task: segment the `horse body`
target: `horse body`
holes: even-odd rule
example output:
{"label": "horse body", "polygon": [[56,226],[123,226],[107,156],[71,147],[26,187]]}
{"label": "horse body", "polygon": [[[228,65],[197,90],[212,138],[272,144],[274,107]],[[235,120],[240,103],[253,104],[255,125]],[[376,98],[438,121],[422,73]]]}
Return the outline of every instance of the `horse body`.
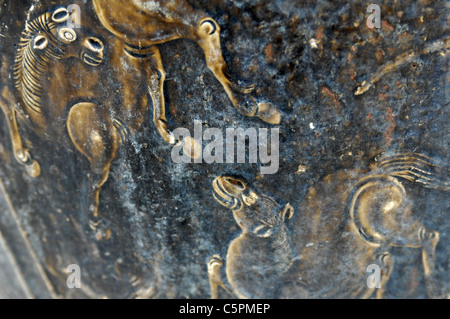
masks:
{"label": "horse body", "polygon": [[194,10],[187,2],[182,0],[170,1],[159,1],[149,2],[137,0],[130,1],[124,0],[93,0],[94,7],[103,25],[111,32],[128,43],[138,45],[144,46],[154,45],[181,38],[187,38],[194,39],[196,25],[201,18],[208,17],[205,13]]}
{"label": "horse body", "polygon": [[241,298],[272,298],[277,286],[277,282],[289,271],[294,263],[293,252],[285,221],[293,217],[293,208],[288,204],[282,208],[270,197],[257,193],[247,186],[242,180],[226,176],[220,176],[214,180],[213,185],[215,199],[224,206],[232,210],[235,221],[240,226],[242,233],[229,244],[226,259],[226,275],[231,288],[230,290],[221,279],[220,271],[223,261],[219,256],[213,256],[208,265],[212,294],[212,298],[217,298],[219,285],[230,293]]}
{"label": "horse body", "polygon": [[[393,247],[407,247],[421,249],[427,295],[434,297],[441,295],[434,275],[435,249],[439,239],[439,233],[423,224],[414,212],[414,202],[400,180],[407,179],[426,187],[444,190],[449,190],[448,169],[439,168],[427,157],[416,154],[399,154],[381,161],[374,169],[367,171],[341,171],[326,177],[309,190],[289,228],[295,230],[292,236],[286,228],[281,232],[276,232],[267,214],[272,209],[266,210],[266,214],[255,213],[255,202],[262,198],[261,194],[246,192],[247,186],[243,181],[227,177],[219,177],[220,187],[214,182],[214,196],[219,203],[233,210],[234,218],[244,231],[241,235],[230,244],[227,256],[226,274],[233,294],[239,297],[322,298],[368,298],[376,291],[377,298],[382,298],[388,280],[394,266],[394,258],[390,252]],[[217,286],[226,287],[220,280],[219,270],[223,262],[217,257],[213,257],[208,267],[212,286],[213,297],[217,297]],[[255,245],[261,236],[270,243],[278,239],[280,234],[288,234],[282,249],[273,249],[273,245]],[[375,265],[380,269],[378,286],[368,285],[369,269]],[[274,250],[281,261],[292,261],[296,263],[281,263],[287,267],[278,269],[273,254]],[[261,232],[268,227],[273,230],[268,233]],[[253,256],[258,256],[258,263]],[[261,270],[266,276],[261,276]]]}
{"label": "horse body", "polygon": [[[295,298],[297,293],[294,289],[289,288],[289,285],[307,287],[309,298],[362,298],[370,296],[372,291],[365,286],[366,278],[370,275],[365,271],[370,264],[377,264],[382,270],[382,278],[386,280],[389,273],[389,253],[381,247],[375,244],[364,240],[360,232],[356,229],[346,206],[349,199],[350,191],[365,172],[355,170],[353,171],[341,171],[327,176],[310,189],[298,209],[297,218],[291,222],[295,231],[292,239],[298,256],[298,261],[290,276],[291,281],[288,286],[281,289],[281,296]],[[379,291],[380,298],[383,292]],[[300,295],[305,294],[301,290]]]}

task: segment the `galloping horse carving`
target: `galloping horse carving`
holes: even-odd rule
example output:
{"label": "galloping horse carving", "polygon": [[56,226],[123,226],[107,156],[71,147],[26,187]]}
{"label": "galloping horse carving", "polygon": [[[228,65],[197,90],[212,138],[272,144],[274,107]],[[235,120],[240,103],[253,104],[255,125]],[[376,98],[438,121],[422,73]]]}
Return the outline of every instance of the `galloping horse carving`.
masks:
{"label": "galloping horse carving", "polygon": [[[225,272],[228,283],[222,280],[223,259],[215,254],[209,261],[208,268],[212,297],[217,299],[220,286],[230,294],[242,298],[369,298],[376,288],[367,284],[367,266],[376,264],[380,269],[380,281],[375,297],[381,298],[394,265],[394,259],[389,250],[395,246],[418,248],[422,250],[422,260],[427,292],[430,297],[440,297],[435,281],[435,249],[439,239],[439,233],[425,226],[414,214],[414,203],[400,180],[405,179],[426,187],[446,191],[450,190],[449,170],[435,165],[428,157],[416,154],[403,154],[383,159],[370,172],[344,171],[330,175],[310,189],[295,218],[293,208],[288,204],[283,208],[271,198],[252,189],[242,179],[226,176],[217,177],[213,183],[214,197],[219,203],[232,210],[234,218],[242,230],[241,234],[229,244]],[[288,220],[295,234],[291,234],[285,224]]]}
{"label": "galloping horse carving", "polygon": [[163,90],[163,85],[165,78],[165,73],[160,53],[156,45],[178,39],[189,39],[195,41],[205,53],[206,64],[223,87],[235,108],[242,114],[246,116],[256,116],[271,124],[279,124],[281,120],[281,113],[269,103],[255,100],[250,94],[254,87],[241,87],[231,81],[227,75],[227,67],[222,55],[220,40],[220,27],[217,22],[204,12],[195,10],[184,0],[163,1],[125,0],[93,0],[94,7],[101,22],[107,29],[124,42],[125,50],[128,54],[138,57],[144,56],[148,58],[153,68],[154,73],[149,82],[149,90],[154,106],[154,121],[158,130],[166,141],[174,143],[173,137],[166,127],[165,104]]}
{"label": "galloping horse carving", "polygon": [[[167,125],[163,86],[165,74],[160,53],[155,45],[179,38],[194,39],[205,52],[207,65],[223,86],[234,106],[245,116],[256,116],[269,123],[278,124],[281,118],[279,112],[268,103],[258,102],[252,98],[248,87],[240,88],[229,80],[226,74],[226,65],[221,54],[218,24],[203,13],[195,11],[184,1],[174,1],[164,4],[137,1],[93,0],[93,5],[101,22],[111,33],[105,32],[103,37],[92,35],[91,31],[70,24],[71,15],[65,7],[59,7],[40,15],[27,23],[16,54],[14,68],[15,90],[7,85],[7,77],[3,76],[0,105],[7,118],[15,157],[19,163],[23,164],[31,177],[38,177],[41,172],[40,165],[32,156],[29,145],[24,145],[18,128],[23,125],[30,127],[41,136],[61,145],[71,142],[79,152],[87,158],[90,164],[88,205],[93,217],[90,225],[96,230],[100,219],[98,213],[100,190],[108,178],[111,162],[115,158],[118,147],[139,130],[147,113],[150,97],[153,103],[153,120],[158,132],[166,142],[173,144],[177,142]],[[80,83],[72,83],[64,61],[70,60],[76,65],[74,73]],[[8,68],[4,62],[2,73]],[[114,85],[115,90],[104,90]]]}
{"label": "galloping horse carving", "polygon": [[[104,43],[98,38],[89,34],[84,29],[72,27],[69,22],[70,15],[66,8],[60,7],[43,14],[28,22],[21,36],[17,51],[13,70],[16,90],[12,90],[6,82],[5,76],[2,76],[0,105],[6,116],[12,141],[13,151],[16,160],[25,166],[30,176],[37,177],[41,174],[40,164],[31,156],[29,148],[33,145],[24,145],[19,128],[21,126],[30,127],[40,136],[55,143],[67,146],[68,138],[80,153],[84,154],[90,162],[91,170],[89,174],[89,194],[88,205],[94,216],[93,228],[96,224],[100,189],[108,177],[110,164],[116,153],[123,125],[121,107],[117,105],[112,110],[107,108],[113,106],[111,102],[98,86],[100,66],[104,63]],[[90,75],[83,76],[81,81],[82,90],[71,82],[65,71],[66,65],[64,61],[73,60],[78,70]],[[4,74],[8,67],[5,61],[2,66]],[[101,101],[102,105],[95,101]]]}

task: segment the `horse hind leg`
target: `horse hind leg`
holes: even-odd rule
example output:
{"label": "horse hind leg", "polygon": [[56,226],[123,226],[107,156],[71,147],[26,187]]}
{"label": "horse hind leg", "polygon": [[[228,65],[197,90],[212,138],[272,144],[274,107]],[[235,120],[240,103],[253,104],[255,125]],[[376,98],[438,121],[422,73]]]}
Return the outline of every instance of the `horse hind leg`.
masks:
{"label": "horse hind leg", "polygon": [[36,178],[40,175],[41,171],[40,165],[37,161],[32,159],[29,152],[23,145],[21,136],[19,130],[17,120],[17,115],[15,110],[10,108],[10,105],[14,105],[14,99],[12,94],[6,85],[1,91],[0,100],[0,106],[4,113],[7,120],[10,135],[13,149],[13,153],[17,161],[21,164],[25,166],[27,172],[31,177]]}
{"label": "horse hind leg", "polygon": [[251,88],[240,88],[229,79],[226,72],[227,67],[222,55],[220,40],[220,28],[218,24],[214,19],[208,17],[200,20],[194,32],[196,41],[203,50],[208,68],[211,70],[223,87],[235,108],[243,115],[252,117],[255,116],[270,124],[279,124],[281,120],[281,114],[276,108],[269,103],[261,102],[259,103],[247,94],[251,92]]}
{"label": "horse hind leg", "polygon": [[119,135],[111,119],[106,111],[95,103],[79,103],[71,108],[67,120],[67,127],[69,135],[73,143],[79,152],[86,156],[90,164],[90,172],[88,176],[89,190],[88,205],[93,218],[91,221],[91,228],[97,232],[96,236],[99,240],[107,237],[107,233],[98,230],[99,220],[99,197],[101,188],[108,178],[112,160],[114,159],[119,145]]}
{"label": "horse hind leg", "polygon": [[435,277],[435,260],[436,258],[435,253],[436,247],[439,241],[439,232],[425,227],[421,222],[416,222],[412,231],[404,234],[403,238],[405,247],[420,248],[422,249],[422,261],[425,280],[425,286],[428,296],[432,298],[439,298],[441,294],[439,291],[439,286],[436,278]]}
{"label": "horse hind leg", "polygon": [[430,297],[436,297],[438,288],[434,277],[435,261],[435,252],[439,239],[439,233],[436,231],[428,229],[424,227],[419,231],[419,237],[421,241],[422,247],[422,260],[424,269],[425,281],[427,293]]}
{"label": "horse hind leg", "polygon": [[147,70],[148,88],[153,105],[153,121],[159,133],[166,143],[175,144],[175,138],[172,132],[168,129],[167,124],[166,111],[164,93],[164,83],[166,76],[160,52],[156,46],[151,46],[149,53],[148,60],[150,64]]}
{"label": "horse hind leg", "polygon": [[[398,234],[394,240],[387,238],[394,246],[401,246],[415,248],[420,248],[422,251],[422,261],[425,280],[425,286],[428,296],[432,298],[436,297],[440,297],[439,286],[435,276],[435,260],[436,258],[435,253],[436,247],[439,241],[439,232],[428,228],[419,222],[412,222],[413,227],[408,232],[406,228]],[[404,224],[408,224],[406,220]]]}
{"label": "horse hind leg", "polygon": [[[128,63],[137,70],[143,70],[146,79],[147,89],[152,101],[153,107],[153,122],[158,132],[165,142],[171,144],[175,144],[175,138],[171,130],[168,128],[166,114],[166,110],[164,94],[164,83],[166,76],[165,70],[163,66],[161,55],[159,49],[153,45],[146,47],[141,47],[124,43],[124,50],[128,57]],[[136,132],[139,128],[139,126],[129,122],[131,131]],[[135,99],[134,95],[130,98]],[[133,81],[132,77],[129,81]],[[127,73],[125,77],[129,76]],[[139,110],[134,110],[138,112],[139,114]]]}

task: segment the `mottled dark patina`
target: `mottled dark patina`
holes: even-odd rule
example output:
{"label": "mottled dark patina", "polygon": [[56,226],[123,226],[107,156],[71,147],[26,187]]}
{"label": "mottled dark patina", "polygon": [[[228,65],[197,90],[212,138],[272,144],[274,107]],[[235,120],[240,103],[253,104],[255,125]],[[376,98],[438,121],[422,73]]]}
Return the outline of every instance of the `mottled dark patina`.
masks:
{"label": "mottled dark patina", "polygon": [[[227,92],[208,67],[203,50],[193,41],[184,39],[158,44],[166,75],[164,90],[168,128],[183,127],[193,131],[194,120],[201,120],[204,128],[280,128],[280,167],[275,175],[260,175],[260,164],[175,164],[170,157],[172,146],[165,142],[155,127],[151,103],[139,129],[118,149],[107,180],[102,187],[99,204],[102,227],[110,232],[108,240],[99,241],[89,226],[90,213],[87,208],[89,161],[74,148],[52,143],[52,135],[44,138],[30,128],[20,127],[24,143],[41,167],[40,177],[32,178],[15,160],[6,118],[0,115],[0,179],[13,208],[0,212],[0,231],[29,287],[28,291],[22,290],[22,283],[11,280],[8,285],[18,285],[17,296],[80,298],[94,297],[210,298],[208,262],[215,253],[225,257],[230,242],[242,233],[229,209],[220,205],[212,196],[212,182],[218,176],[238,176],[284,207],[289,202],[294,208],[301,207],[313,189],[321,188],[319,203],[332,205],[336,194],[328,194],[323,178],[339,171],[352,171],[356,179],[367,173],[380,156],[402,153],[424,154],[440,167],[449,167],[449,56],[445,44],[433,51],[429,45],[448,39],[448,4],[444,1],[372,1],[381,7],[381,28],[369,29],[366,24],[368,3],[363,1],[225,0],[200,1],[188,0],[188,4],[195,10],[205,12],[221,26],[220,39],[223,57],[228,67],[227,76],[242,87],[255,86],[254,100],[269,102],[281,112],[280,125],[266,123],[255,117],[248,117],[235,110]],[[13,67],[20,38],[26,22],[55,7],[77,4],[82,8],[83,20],[105,46],[105,60],[111,57],[114,38],[98,18],[91,1],[71,0],[9,1],[0,1],[0,20],[1,86],[14,90]],[[402,183],[414,200],[414,214],[425,226],[440,233],[436,248],[435,273],[439,284],[436,295],[444,296],[450,293],[449,250],[450,245],[449,200],[448,191],[414,186],[411,180]],[[421,251],[407,247],[394,247],[390,252],[395,258],[395,266],[383,293],[383,298],[428,298]],[[357,89],[383,66],[394,61],[405,52],[414,52],[413,56],[379,78],[362,94],[355,95]],[[77,67],[77,59],[65,60],[59,70],[75,89],[88,74]],[[109,78],[106,71],[101,93],[118,105],[123,101],[120,82]],[[82,289],[68,289],[66,267],[78,263],[82,272]],[[291,238],[298,236],[298,228],[292,227],[301,215],[297,212],[283,227]],[[344,283],[348,272],[333,268],[332,264],[316,269],[332,269],[334,275]],[[326,290],[327,282],[315,281],[314,292]],[[28,256],[37,266],[33,269],[26,268],[27,260],[17,256]],[[14,272],[8,260],[0,256],[0,261],[10,273]],[[322,222],[331,228],[333,216],[322,216]],[[343,256],[338,267],[344,267],[354,259]],[[291,284],[292,296],[301,297],[296,286]],[[282,284],[275,280],[265,284],[273,288]],[[320,276],[311,266],[308,270],[311,277]],[[288,285],[281,297],[290,297]],[[330,183],[339,188],[338,179]],[[316,263],[326,263],[321,256]]]}

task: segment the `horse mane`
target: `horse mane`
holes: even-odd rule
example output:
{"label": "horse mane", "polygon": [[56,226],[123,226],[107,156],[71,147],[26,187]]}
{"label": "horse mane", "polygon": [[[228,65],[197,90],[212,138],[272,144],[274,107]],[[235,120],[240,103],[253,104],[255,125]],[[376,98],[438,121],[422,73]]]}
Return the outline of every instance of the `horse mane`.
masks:
{"label": "horse mane", "polygon": [[388,175],[402,178],[416,183],[420,183],[423,187],[447,191],[450,190],[450,169],[446,167],[438,165],[437,163],[430,158],[424,155],[415,153],[410,154],[406,153],[394,154],[396,155],[382,157],[378,162],[375,167],[380,169],[384,173],[388,174]]}
{"label": "horse mane", "polygon": [[251,206],[255,214],[255,218],[263,225],[270,228],[275,227],[274,233],[270,237],[272,251],[273,265],[282,273],[287,272],[292,266],[294,262],[293,256],[293,252],[291,248],[290,239],[285,227],[284,222],[279,213],[281,208],[279,204],[271,197],[263,194],[260,194],[256,205]]}
{"label": "horse mane", "polygon": [[[19,91],[26,106],[36,112],[41,114],[41,99],[44,92],[43,85],[43,79],[48,69],[49,64],[61,58],[65,52],[62,43],[59,42],[54,34],[54,30],[57,28],[57,24],[51,20],[52,12],[47,12],[32,20],[26,27],[22,33],[15,58],[14,69],[15,86]],[[33,49],[33,41],[37,35],[45,35],[49,43],[46,48],[37,52]]]}

